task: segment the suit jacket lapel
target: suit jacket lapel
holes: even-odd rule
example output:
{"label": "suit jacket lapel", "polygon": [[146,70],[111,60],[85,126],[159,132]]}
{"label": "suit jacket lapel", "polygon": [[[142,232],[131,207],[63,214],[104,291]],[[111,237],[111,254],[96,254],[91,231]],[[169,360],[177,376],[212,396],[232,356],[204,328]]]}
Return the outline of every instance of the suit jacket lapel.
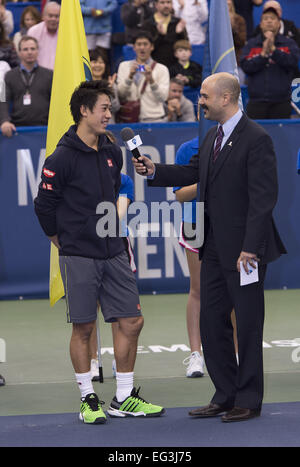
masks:
{"label": "suit jacket lapel", "polygon": [[200,200],[204,200],[205,198],[206,187],[208,175],[209,163],[212,149],[216,136],[216,128],[215,131],[211,131],[211,132],[204,141],[200,151],[200,162],[199,166],[200,174]]}
{"label": "suit jacket lapel", "polygon": [[247,121],[247,116],[243,115],[224,145],[215,163],[214,169],[212,175],[211,180],[212,182],[220,171],[223,165],[228,158],[232,150],[237,148],[237,142],[240,136],[240,134],[244,127]]}

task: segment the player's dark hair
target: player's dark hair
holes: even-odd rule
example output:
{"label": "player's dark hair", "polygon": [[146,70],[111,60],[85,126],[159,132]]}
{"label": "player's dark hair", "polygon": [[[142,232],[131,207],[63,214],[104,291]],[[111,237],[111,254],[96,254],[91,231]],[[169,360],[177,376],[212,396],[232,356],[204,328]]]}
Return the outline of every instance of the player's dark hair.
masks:
{"label": "player's dark hair", "polygon": [[110,89],[106,80],[96,80],[94,81],[84,81],[76,88],[71,97],[70,104],[70,108],[75,124],[78,125],[82,117],[81,111],[81,107],[84,106],[92,112],[98,99],[98,96],[103,94],[107,95],[111,100],[114,95],[111,89]]}

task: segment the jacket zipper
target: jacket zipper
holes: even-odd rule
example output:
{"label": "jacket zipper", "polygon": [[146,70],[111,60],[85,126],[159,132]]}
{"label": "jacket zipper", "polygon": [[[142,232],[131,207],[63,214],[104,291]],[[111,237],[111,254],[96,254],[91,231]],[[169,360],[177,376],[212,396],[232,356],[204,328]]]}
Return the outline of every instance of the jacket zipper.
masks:
{"label": "jacket zipper", "polygon": [[[103,180],[102,173],[100,167],[99,157],[100,157],[99,153],[101,149],[101,146],[96,153],[96,161],[99,174],[99,179],[100,185],[99,190],[100,188],[100,195],[102,200],[104,199],[104,195]],[[110,257],[109,238],[107,236],[105,239],[106,248],[107,250],[106,259],[110,258]]]}

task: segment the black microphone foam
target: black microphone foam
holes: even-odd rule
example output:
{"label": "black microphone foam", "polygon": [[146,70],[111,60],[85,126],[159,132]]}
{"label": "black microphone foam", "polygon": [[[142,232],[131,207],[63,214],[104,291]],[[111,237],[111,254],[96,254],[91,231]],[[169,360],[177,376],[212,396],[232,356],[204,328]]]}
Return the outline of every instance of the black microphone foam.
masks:
{"label": "black microphone foam", "polygon": [[[121,136],[124,142],[126,142],[134,138],[134,133],[132,129],[128,127],[126,127],[121,130]],[[140,153],[138,148],[133,148],[135,149],[130,150],[133,156],[137,159],[140,157]]]}
{"label": "black microphone foam", "polygon": [[122,129],[120,133],[121,133],[121,136],[124,142],[126,142],[134,137],[134,133],[132,129],[128,127],[126,127]]}

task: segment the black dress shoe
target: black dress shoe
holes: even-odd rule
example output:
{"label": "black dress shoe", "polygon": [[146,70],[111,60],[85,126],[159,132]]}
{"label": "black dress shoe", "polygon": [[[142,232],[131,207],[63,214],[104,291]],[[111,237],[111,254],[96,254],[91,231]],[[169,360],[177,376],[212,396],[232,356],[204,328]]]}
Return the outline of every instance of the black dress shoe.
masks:
{"label": "black dress shoe", "polygon": [[189,412],[189,415],[193,417],[204,418],[215,417],[225,412],[230,409],[228,407],[224,408],[224,406],[221,406],[217,404],[211,403],[209,405],[202,407],[200,407]]}
{"label": "black dress shoe", "polygon": [[229,411],[224,415],[221,417],[222,422],[233,422],[249,420],[249,419],[260,416],[261,409],[249,409],[237,407],[234,407],[233,409]]}

